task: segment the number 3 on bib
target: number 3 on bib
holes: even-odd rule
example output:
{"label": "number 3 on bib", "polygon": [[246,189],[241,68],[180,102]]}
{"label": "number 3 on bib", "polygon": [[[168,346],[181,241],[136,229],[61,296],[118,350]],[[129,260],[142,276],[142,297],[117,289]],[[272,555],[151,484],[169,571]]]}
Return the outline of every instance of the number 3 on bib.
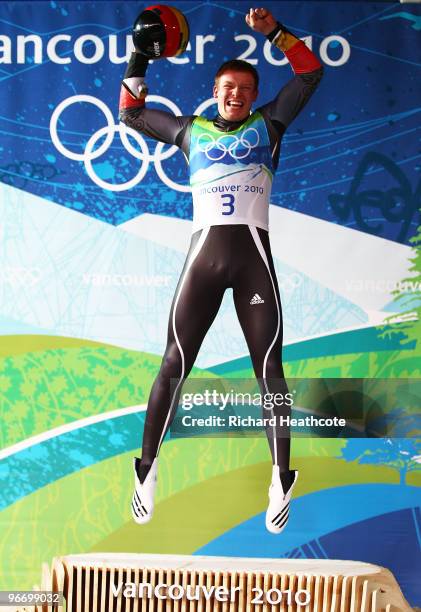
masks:
{"label": "number 3 on bib", "polygon": [[234,195],[230,194],[225,194],[221,195],[223,211],[222,212],[223,215],[231,215],[233,214],[235,210],[234,205],[235,199]]}

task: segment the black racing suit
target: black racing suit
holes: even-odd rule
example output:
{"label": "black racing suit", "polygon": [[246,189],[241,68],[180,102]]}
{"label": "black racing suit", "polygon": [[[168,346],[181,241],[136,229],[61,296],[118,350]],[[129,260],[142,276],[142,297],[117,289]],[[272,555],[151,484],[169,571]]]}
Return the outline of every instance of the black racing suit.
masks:
{"label": "black racing suit", "polygon": [[[280,299],[271,253],[266,223],[240,222],[229,222],[221,216],[222,224],[212,222],[194,231],[187,257],[174,298],[169,319],[167,345],[160,370],[152,388],[147,408],[142,447],[143,478],[156,456],[176,411],[182,383],[191,370],[202,342],[219,309],[225,290],[232,287],[236,312],[247,342],[255,374],[260,382],[262,392],[286,394],[287,390],[282,364],[282,317]],[[302,109],[316,88],[322,76],[322,66],[300,40],[286,54],[296,74],[280,91],[274,100],[260,107],[249,119],[235,123],[227,121],[218,114],[209,127],[208,136],[215,139],[215,129],[222,134],[241,134],[242,124],[252,121],[260,115],[267,131],[268,147],[272,169],[278,166],[281,139],[287,127]],[[122,88],[120,119],[128,126],[162,142],[179,146],[188,161],[190,157],[196,116],[177,116],[135,104]],[[283,473],[289,469],[290,440],[288,426],[266,427],[273,461]],[[220,139],[215,153],[234,153],[239,140],[232,141]],[[134,53],[125,77],[144,76],[135,65],[138,60]],[[283,405],[274,408],[268,416],[286,416],[290,414],[290,407]],[[200,152],[207,155],[207,169],[212,166],[209,151],[203,144],[207,139],[201,139]],[[256,136],[253,131],[243,140],[248,147],[256,145],[251,136]],[[229,207],[221,215],[230,214]]]}

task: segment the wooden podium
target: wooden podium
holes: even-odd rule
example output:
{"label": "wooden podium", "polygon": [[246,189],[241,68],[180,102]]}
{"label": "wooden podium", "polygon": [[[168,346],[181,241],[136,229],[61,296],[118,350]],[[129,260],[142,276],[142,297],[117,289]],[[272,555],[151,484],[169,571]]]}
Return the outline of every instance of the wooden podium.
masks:
{"label": "wooden podium", "polygon": [[[100,553],[84,555],[72,555],[53,559],[51,570],[44,564],[41,590],[63,591],[66,604],[52,609],[70,612],[158,612],[162,611],[227,612],[253,611],[308,612],[412,612],[391,572],[379,566],[355,561],[251,558]],[[32,608],[39,612],[47,607]]]}

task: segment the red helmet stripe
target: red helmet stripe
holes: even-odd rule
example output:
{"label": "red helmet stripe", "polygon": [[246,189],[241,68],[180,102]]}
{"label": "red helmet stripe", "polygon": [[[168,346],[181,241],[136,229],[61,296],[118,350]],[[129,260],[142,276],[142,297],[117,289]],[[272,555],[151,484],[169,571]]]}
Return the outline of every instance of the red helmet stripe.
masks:
{"label": "red helmet stripe", "polygon": [[166,42],[165,49],[161,56],[170,57],[175,55],[178,49],[180,40],[180,30],[179,23],[176,16],[169,6],[161,5],[154,5],[147,8],[146,10],[152,10],[157,9],[160,13],[161,20],[165,28],[166,38]]}

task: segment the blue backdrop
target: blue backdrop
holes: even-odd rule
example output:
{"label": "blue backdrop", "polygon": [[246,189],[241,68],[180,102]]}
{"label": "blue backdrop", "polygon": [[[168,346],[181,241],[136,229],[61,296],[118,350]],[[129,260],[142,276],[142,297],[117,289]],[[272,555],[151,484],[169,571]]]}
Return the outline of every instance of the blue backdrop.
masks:
{"label": "blue backdrop", "polygon": [[[281,164],[274,185],[272,203],[404,243],[418,226],[421,199],[419,143],[419,49],[420,9],[416,5],[339,3],[327,10],[327,4],[298,2],[268,3],[268,7],[296,34],[305,38],[325,65],[325,76],[322,87],[285,136]],[[102,101],[116,122],[119,84],[128,55],[126,41],[134,15],[143,7],[137,3],[54,2],[38,4],[2,2],[0,8],[1,25],[0,64],[3,99],[0,121],[2,156],[0,180],[112,224],[120,224],[146,211],[191,219],[190,195],[172,190],[156,173],[156,162],[151,161],[140,189],[114,192],[100,188],[88,174],[81,161],[69,159],[68,151],[87,157],[86,144],[90,137],[108,124],[103,111],[91,102],[75,102],[74,96],[92,96]],[[250,31],[242,18],[247,6],[242,2],[218,3],[180,2],[178,6],[190,20],[191,48],[179,61],[158,60],[148,69],[147,82],[151,93],[173,101],[182,114],[190,114],[211,95],[212,76],[220,63],[235,55],[254,62],[263,80],[258,103],[269,101],[292,74],[281,53],[264,44],[266,39]],[[134,161],[117,136],[93,162],[92,174],[107,182],[120,184],[132,179],[143,163]],[[167,179],[184,185],[187,171],[180,152],[161,162]],[[57,117],[57,140],[66,150],[58,151],[50,135],[52,112],[67,99],[68,105]],[[104,133],[91,144],[94,151],[104,139]],[[150,153],[156,146],[149,142]]]}

